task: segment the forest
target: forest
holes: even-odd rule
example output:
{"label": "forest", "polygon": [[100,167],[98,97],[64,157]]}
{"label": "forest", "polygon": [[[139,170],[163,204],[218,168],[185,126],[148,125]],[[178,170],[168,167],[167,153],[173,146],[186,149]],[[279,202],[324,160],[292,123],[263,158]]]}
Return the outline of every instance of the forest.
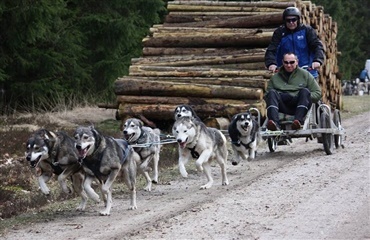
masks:
{"label": "forest", "polygon": [[[114,101],[113,84],[116,79],[127,74],[131,59],[140,56],[142,51],[142,40],[149,32],[149,28],[154,24],[161,23],[166,13],[166,1],[158,0],[120,0],[102,1],[92,0],[88,1],[66,0],[1,0],[0,8],[0,113],[24,110],[55,110],[55,105],[61,101],[66,102],[96,101]],[[325,11],[338,23],[338,50],[342,54],[338,55],[341,80],[356,78],[364,67],[365,60],[370,58],[370,49],[369,45],[370,35],[370,20],[366,18],[370,12],[370,0],[356,0],[352,1],[340,0],[311,0],[317,5],[323,6]]]}

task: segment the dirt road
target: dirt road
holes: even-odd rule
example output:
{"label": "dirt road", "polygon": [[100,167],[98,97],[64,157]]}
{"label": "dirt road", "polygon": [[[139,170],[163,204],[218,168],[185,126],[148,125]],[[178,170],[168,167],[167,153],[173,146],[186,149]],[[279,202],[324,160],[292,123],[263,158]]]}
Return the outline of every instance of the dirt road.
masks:
{"label": "dirt road", "polygon": [[129,203],[127,194],[113,195],[113,208],[109,217],[98,217],[98,211],[104,207],[100,204],[94,204],[90,201],[86,212],[82,213],[71,211],[56,211],[52,218],[43,223],[13,228],[5,235],[4,239],[67,239],[243,239],[370,239],[370,178],[369,174],[370,122],[370,112],[343,121],[346,132],[345,148],[336,150],[334,154],[329,156],[324,153],[322,145],[314,141],[307,142],[303,139],[296,139],[291,146],[279,146],[276,153],[269,153],[266,146],[261,147],[256,159],[250,162],[244,162],[237,166],[228,165],[229,186],[221,186],[220,172],[217,165],[213,169],[215,184],[210,190],[198,190],[199,186],[205,182],[205,176],[192,171],[188,179],[179,178],[167,184],[156,185],[151,193],[138,190],[138,210],[127,210]]}

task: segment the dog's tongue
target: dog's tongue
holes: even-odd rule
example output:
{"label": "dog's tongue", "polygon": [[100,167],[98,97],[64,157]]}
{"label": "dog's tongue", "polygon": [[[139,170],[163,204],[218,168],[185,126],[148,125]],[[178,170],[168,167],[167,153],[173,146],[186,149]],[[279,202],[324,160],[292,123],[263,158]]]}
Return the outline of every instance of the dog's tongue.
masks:
{"label": "dog's tongue", "polygon": [[186,146],[186,142],[180,142],[182,143],[178,143],[180,147],[184,149]]}
{"label": "dog's tongue", "polygon": [[83,149],[78,150],[79,154],[79,155],[81,158],[85,158],[87,153],[87,148]]}

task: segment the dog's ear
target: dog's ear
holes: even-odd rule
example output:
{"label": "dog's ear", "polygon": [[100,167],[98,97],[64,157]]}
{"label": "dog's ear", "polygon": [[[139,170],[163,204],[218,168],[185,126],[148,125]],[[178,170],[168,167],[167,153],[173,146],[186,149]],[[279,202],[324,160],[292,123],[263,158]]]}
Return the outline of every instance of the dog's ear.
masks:
{"label": "dog's ear", "polygon": [[138,119],[139,124],[140,128],[144,126],[144,122],[142,120]]}

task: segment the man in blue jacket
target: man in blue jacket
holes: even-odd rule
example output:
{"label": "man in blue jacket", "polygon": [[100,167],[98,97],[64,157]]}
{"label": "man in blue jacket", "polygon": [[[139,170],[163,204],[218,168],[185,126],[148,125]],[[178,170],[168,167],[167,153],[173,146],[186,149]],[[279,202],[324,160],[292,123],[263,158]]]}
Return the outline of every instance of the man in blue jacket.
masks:
{"label": "man in blue jacket", "polygon": [[282,60],[283,62],[283,67],[279,69],[279,72],[273,75],[268,83],[267,89],[265,97],[267,108],[267,116],[269,120],[267,124],[267,128],[272,131],[279,130],[279,112],[295,116],[291,129],[296,130],[301,128],[307,113],[312,104],[318,102],[322,96],[321,89],[317,82],[309,72],[298,67],[299,62],[297,56],[293,53],[289,52],[284,55]]}
{"label": "man in blue jacket", "polygon": [[315,78],[318,76],[317,69],[323,64],[325,56],[324,55],[323,44],[319,39],[314,29],[310,26],[300,23],[301,14],[298,8],[294,7],[289,7],[284,10],[283,15],[284,24],[279,27],[274,31],[271,42],[266,51],[265,56],[265,64],[268,69],[273,72],[276,71],[277,67],[281,67],[282,63],[283,55],[288,52],[292,52],[295,53],[299,60],[299,66],[301,67],[306,66],[313,69],[312,73]]}

